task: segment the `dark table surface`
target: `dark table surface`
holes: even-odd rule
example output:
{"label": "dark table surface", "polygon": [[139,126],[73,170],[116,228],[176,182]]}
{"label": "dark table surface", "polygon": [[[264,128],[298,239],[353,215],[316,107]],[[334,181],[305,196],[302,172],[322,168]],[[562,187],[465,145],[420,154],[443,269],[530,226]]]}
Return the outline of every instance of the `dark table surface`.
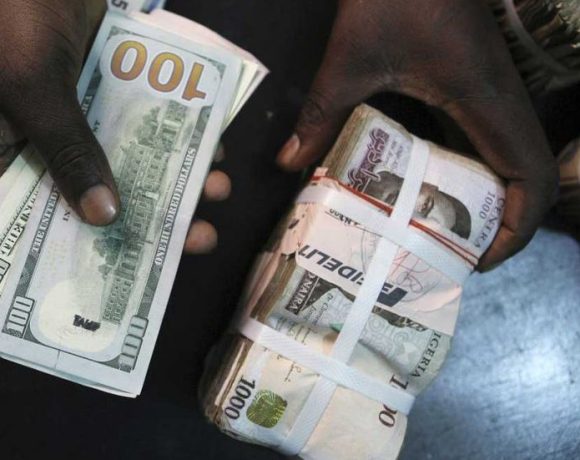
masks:
{"label": "dark table surface", "polygon": [[[234,193],[227,203],[199,207],[199,215],[215,222],[220,232],[220,246],[214,255],[183,258],[142,395],[133,401],[89,389],[7,362],[0,362],[0,459],[155,459],[278,459],[279,455],[226,438],[206,422],[198,409],[196,393],[205,355],[227,325],[252,259],[298,188],[300,176],[282,174],[272,163],[276,152],[288,137],[322,53],[331,26],[335,2],[246,0],[242,2],[169,0],[168,9],[206,24],[257,55],[273,72],[225,135],[227,159],[223,167],[233,177]],[[402,459],[580,459],[580,248],[578,242],[561,231],[547,228],[540,231],[528,249],[492,273],[472,277],[468,283],[452,352],[439,378],[418,400],[410,420]],[[418,103],[384,95],[373,101],[416,133],[440,141],[434,121]],[[577,94],[558,103],[544,104],[543,111],[549,114],[547,129],[556,144],[564,142],[569,129],[579,130],[574,108],[580,106]]]}

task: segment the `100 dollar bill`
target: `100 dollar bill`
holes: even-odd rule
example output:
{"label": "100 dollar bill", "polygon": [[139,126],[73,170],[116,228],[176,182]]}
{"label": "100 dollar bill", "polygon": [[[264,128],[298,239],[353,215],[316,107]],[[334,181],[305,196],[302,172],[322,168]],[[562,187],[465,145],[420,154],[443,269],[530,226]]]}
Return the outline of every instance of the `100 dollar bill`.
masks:
{"label": "100 dollar bill", "polygon": [[195,44],[171,33],[149,27],[132,18],[107,15],[83,71],[79,85],[80,101],[89,123],[108,156],[121,195],[122,211],[117,223],[105,228],[95,228],[82,223],[62,198],[47,175],[42,179],[35,209],[32,213],[0,302],[0,351],[3,357],[92,386],[125,395],[137,395],[141,390],[182,250],[184,239],[226,117],[234,99],[241,68],[241,60],[229,53]]}

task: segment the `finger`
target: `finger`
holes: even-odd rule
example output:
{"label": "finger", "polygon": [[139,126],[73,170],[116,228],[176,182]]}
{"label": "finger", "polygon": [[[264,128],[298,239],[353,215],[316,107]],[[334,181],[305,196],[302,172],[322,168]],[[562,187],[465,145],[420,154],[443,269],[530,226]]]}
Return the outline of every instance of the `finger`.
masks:
{"label": "finger", "polygon": [[17,128],[10,123],[5,117],[0,114],[0,148],[5,148],[16,144],[24,140],[24,138]]}
{"label": "finger", "polygon": [[188,233],[184,247],[184,251],[189,254],[206,254],[212,252],[217,247],[218,241],[218,235],[214,226],[207,222],[202,220],[195,220],[192,224]]}
{"label": "finger", "polygon": [[13,125],[11,125],[0,113],[0,176],[6,171],[25,145],[26,142],[24,138]]}
{"label": "finger", "polygon": [[105,14],[107,9],[107,5],[106,1],[102,0],[88,0],[90,1],[85,1],[86,5],[86,9],[88,26],[92,29],[96,28],[102,19]]}
{"label": "finger", "polygon": [[504,75],[501,81],[506,82],[485,97],[460,99],[451,102],[444,107],[467,135],[471,142],[492,169],[507,181],[505,209],[502,224],[494,241],[480,262],[479,269],[484,271],[512,256],[524,248],[531,239],[548,211],[554,203],[557,191],[558,175],[556,163],[530,101],[514,69],[512,75]]}
{"label": "finger", "polygon": [[484,272],[491,270],[523,249],[533,237],[537,229],[541,223],[547,210],[551,207],[551,202],[546,206],[539,204],[547,197],[537,193],[533,186],[524,181],[515,181],[508,184],[506,191],[506,204],[502,223],[492,244],[480,260],[478,270]]}
{"label": "finger", "polygon": [[90,41],[92,42],[95,36],[98,31],[98,26],[106,13],[107,9],[107,3],[103,0],[90,0],[86,2],[87,23],[88,29],[93,31],[93,35]]}
{"label": "finger", "polygon": [[482,258],[478,268],[484,271],[517,253],[529,242],[556,198],[558,177],[557,166],[528,94],[493,18],[480,2],[465,2],[464,13],[479,17],[478,21],[459,21],[457,27],[447,37],[452,62],[465,62],[464,68],[434,68],[430,79],[431,89],[414,95],[445,110],[464,132],[471,143],[489,166],[501,177],[506,180],[506,198],[502,224],[494,241]]}
{"label": "finger", "polygon": [[351,47],[348,41],[344,39],[345,33],[344,24],[337,20],[322,63],[318,71],[302,109],[293,133],[282,148],[277,157],[277,163],[284,169],[291,171],[296,171],[310,165],[328,152],[345,122],[354,108],[373,94],[380,88],[368,79],[364,79],[359,76],[365,73],[360,69],[352,69],[361,61],[352,58]]}
{"label": "finger", "polygon": [[38,87],[31,87],[23,101],[19,103],[12,102],[7,108],[11,116],[40,154],[61,193],[83,220],[94,225],[107,225],[114,221],[120,209],[119,198],[111,170],[105,155],[89,126],[76,99],[75,85],[48,80]]}
{"label": "finger", "polygon": [[230,196],[231,190],[231,182],[228,175],[221,171],[216,170],[209,173],[204,188],[204,198],[209,201],[221,201],[226,200]]}
{"label": "finger", "polygon": [[222,162],[225,158],[225,150],[224,146],[222,142],[219,142],[218,146],[214,155],[213,163],[218,163]]}

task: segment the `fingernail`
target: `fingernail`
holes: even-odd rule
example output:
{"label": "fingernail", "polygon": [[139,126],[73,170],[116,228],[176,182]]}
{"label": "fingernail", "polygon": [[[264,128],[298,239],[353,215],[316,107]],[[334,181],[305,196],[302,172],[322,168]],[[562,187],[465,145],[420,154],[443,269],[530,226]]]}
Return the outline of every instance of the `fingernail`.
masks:
{"label": "fingernail", "polygon": [[83,194],[80,200],[80,206],[83,213],[85,221],[93,225],[102,226],[112,223],[116,218],[118,211],[116,200],[111,190],[105,184],[101,184],[92,187]]}
{"label": "fingernail", "polygon": [[277,161],[280,166],[286,167],[290,167],[294,161],[300,147],[300,141],[297,135],[293,134],[288,140],[282,148],[279,153],[277,157]]}
{"label": "fingernail", "polygon": [[190,254],[207,254],[213,251],[218,246],[218,235],[214,226],[207,222],[202,220],[195,220],[193,223],[188,233],[185,244],[185,251]]}
{"label": "fingernail", "polygon": [[204,189],[204,198],[210,201],[222,201],[228,198],[231,192],[231,181],[228,175],[219,170],[214,170],[208,175]]}

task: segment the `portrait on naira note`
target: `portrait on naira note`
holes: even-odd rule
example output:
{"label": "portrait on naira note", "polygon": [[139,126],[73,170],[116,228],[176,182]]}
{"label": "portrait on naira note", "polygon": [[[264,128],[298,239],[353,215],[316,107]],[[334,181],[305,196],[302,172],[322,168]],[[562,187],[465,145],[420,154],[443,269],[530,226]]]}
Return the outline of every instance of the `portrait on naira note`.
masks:
{"label": "portrait on naira note", "polygon": [[[465,205],[455,198],[441,191],[437,186],[424,182],[421,187],[413,215],[414,218],[420,218],[432,220],[464,239],[468,239],[471,232],[471,218],[468,210]],[[376,172],[373,178],[366,186],[365,193],[393,206],[395,205],[403,183],[403,178],[386,171]]]}

